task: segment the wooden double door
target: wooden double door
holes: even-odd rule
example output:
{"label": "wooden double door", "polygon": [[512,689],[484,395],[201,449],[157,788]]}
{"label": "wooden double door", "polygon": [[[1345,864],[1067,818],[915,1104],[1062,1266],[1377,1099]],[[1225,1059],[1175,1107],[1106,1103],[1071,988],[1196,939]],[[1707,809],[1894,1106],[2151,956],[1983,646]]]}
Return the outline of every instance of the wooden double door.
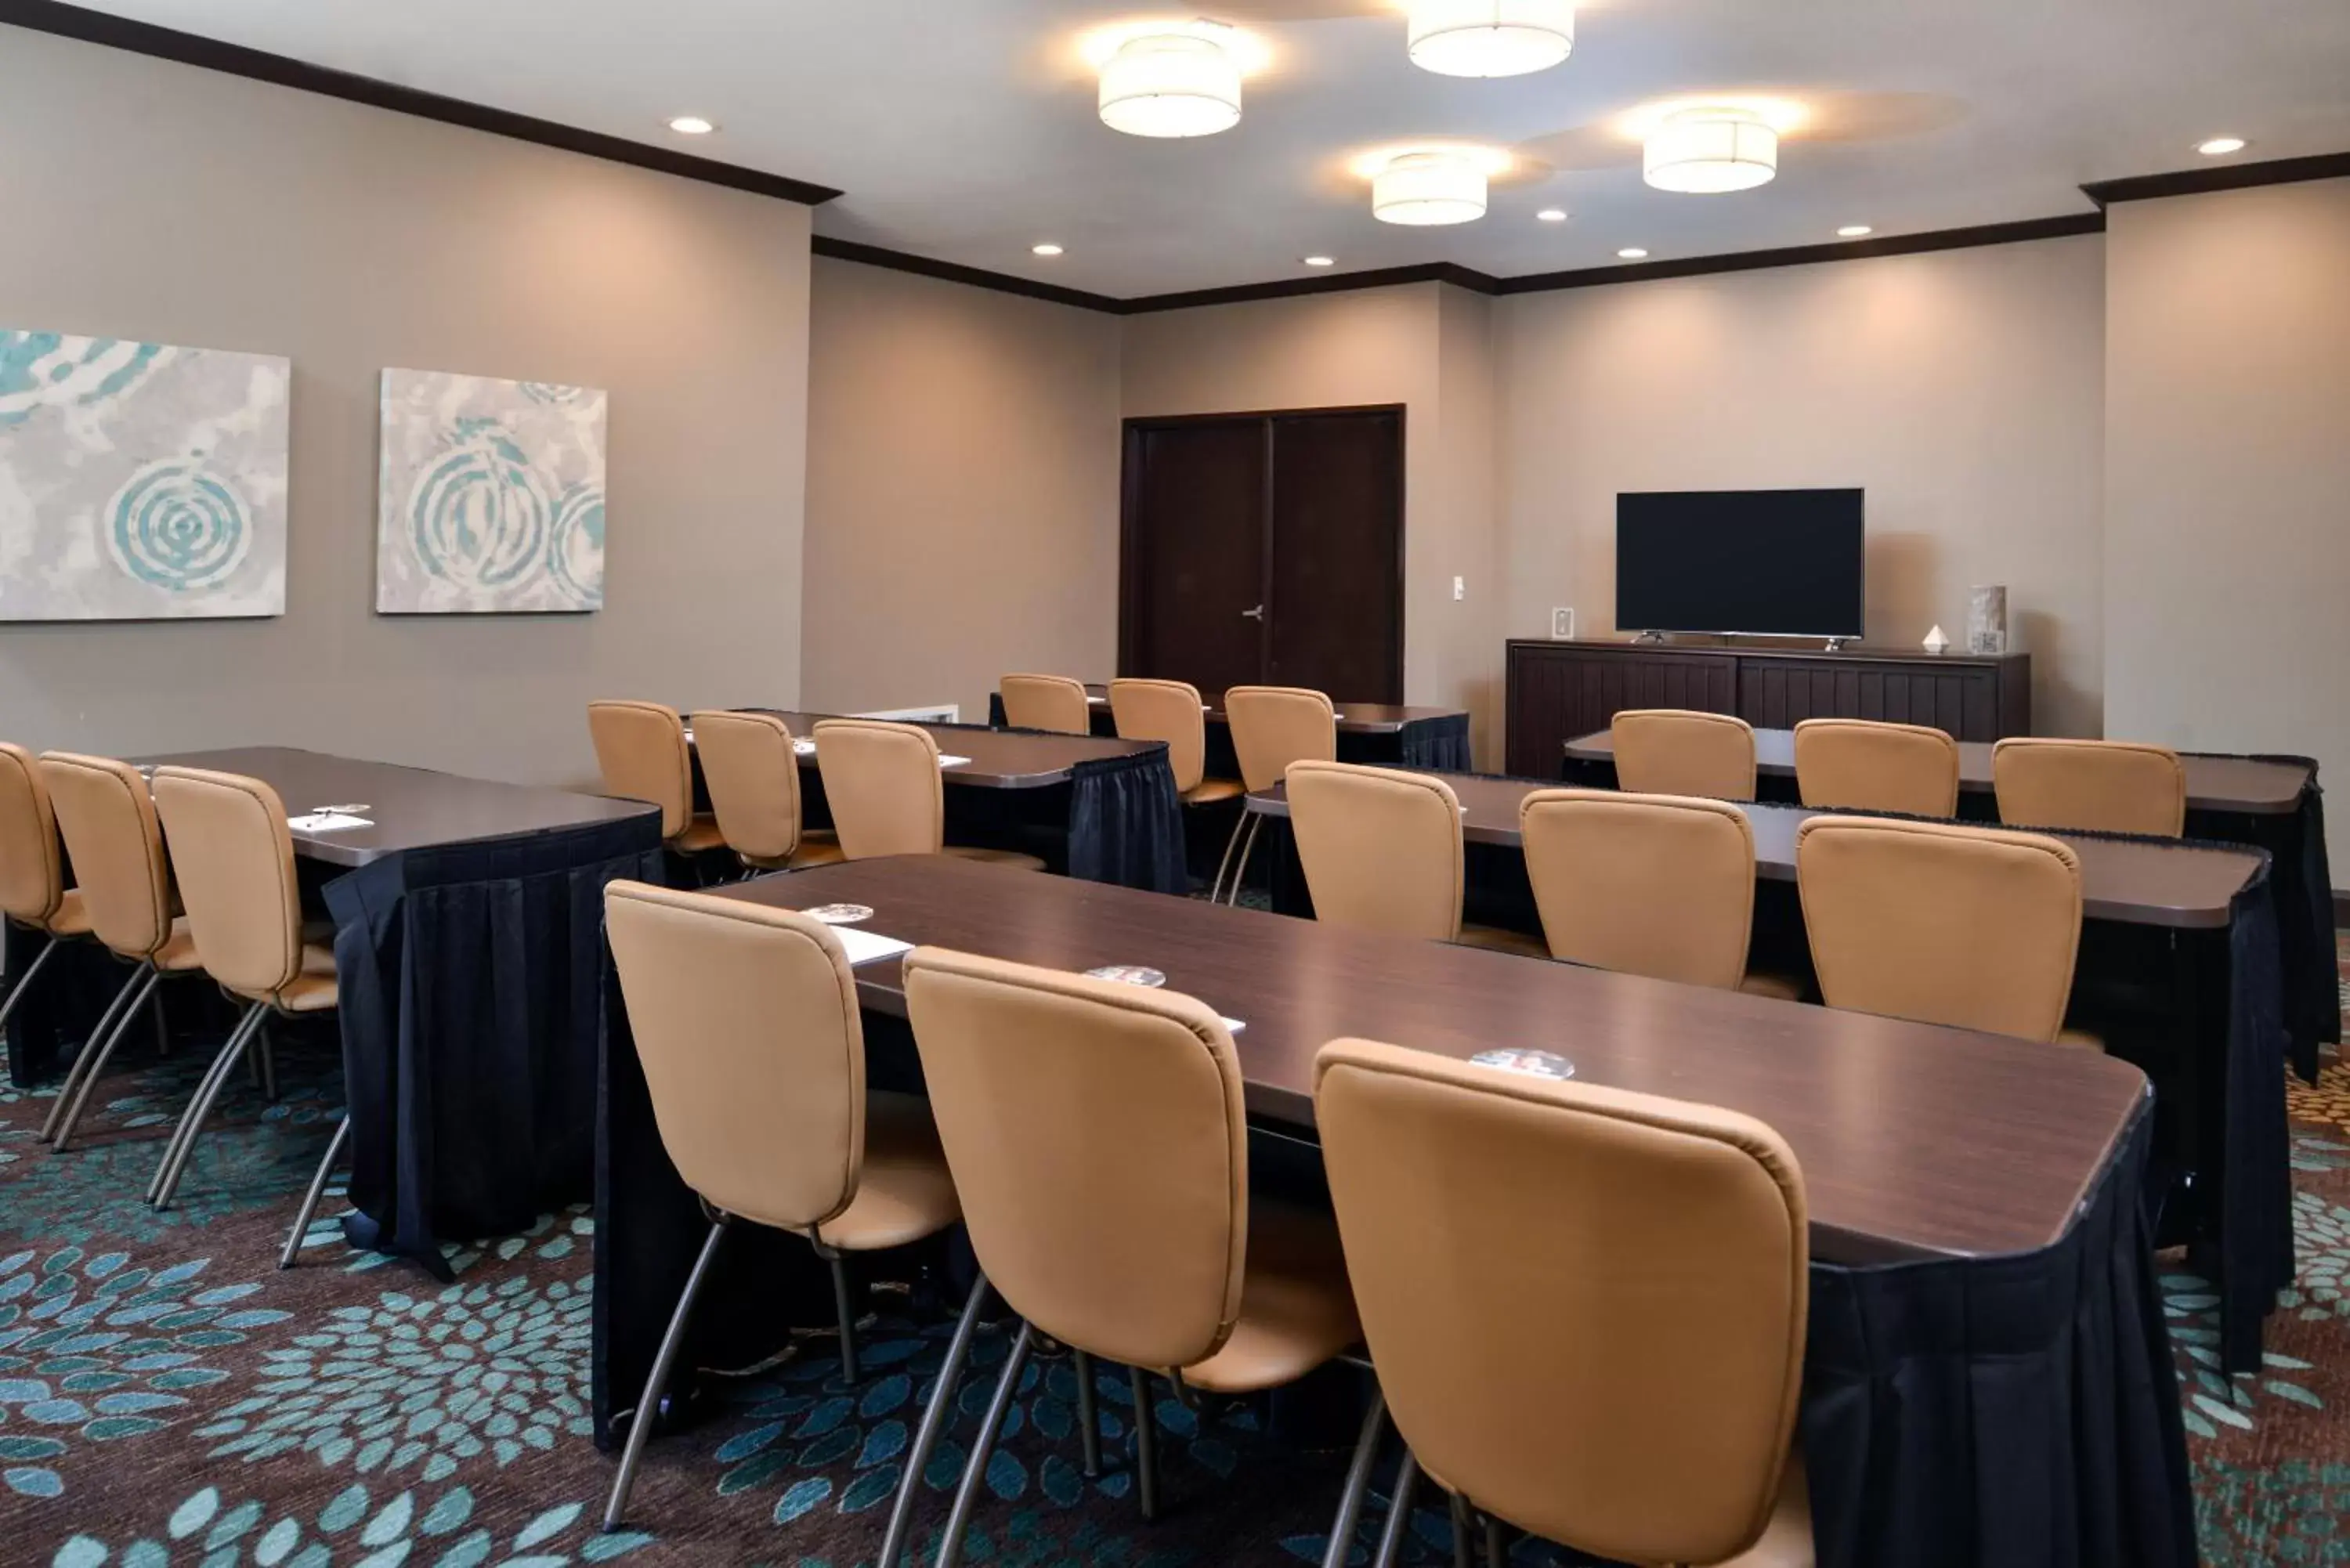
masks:
{"label": "wooden double door", "polygon": [[1404,411],[1399,406],[1127,421],[1125,429],[1119,669],[1127,675],[1188,680],[1212,696],[1232,686],[1259,683],[1318,689],[1343,701],[1402,701]]}

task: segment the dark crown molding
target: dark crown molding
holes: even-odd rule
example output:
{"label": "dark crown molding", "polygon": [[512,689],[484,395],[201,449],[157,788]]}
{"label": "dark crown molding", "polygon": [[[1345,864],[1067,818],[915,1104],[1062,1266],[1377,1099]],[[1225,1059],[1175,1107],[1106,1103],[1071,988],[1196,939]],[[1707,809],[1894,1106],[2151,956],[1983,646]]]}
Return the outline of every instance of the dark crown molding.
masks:
{"label": "dark crown molding", "polygon": [[840,196],[838,190],[321,67],[278,55],[51,0],[0,0],[0,23],[221,72],[659,172],[813,206]]}
{"label": "dark crown molding", "polygon": [[2033,220],[1749,252],[1659,260],[1503,278],[1495,292],[1507,295],[1891,256],[2035,241],[2103,232],[2106,224],[2102,211]]}
{"label": "dark crown molding", "polygon": [[1127,303],[1111,296],[926,257],[874,245],[817,234],[811,237],[812,253],[816,256],[858,263],[933,278],[1111,314],[1123,314]]}
{"label": "dark crown molding", "polygon": [[2300,182],[2350,176],[2350,151],[2294,158],[2217,165],[2151,175],[2130,177],[2085,184],[2080,189],[2102,209],[2113,202],[2162,198]]}

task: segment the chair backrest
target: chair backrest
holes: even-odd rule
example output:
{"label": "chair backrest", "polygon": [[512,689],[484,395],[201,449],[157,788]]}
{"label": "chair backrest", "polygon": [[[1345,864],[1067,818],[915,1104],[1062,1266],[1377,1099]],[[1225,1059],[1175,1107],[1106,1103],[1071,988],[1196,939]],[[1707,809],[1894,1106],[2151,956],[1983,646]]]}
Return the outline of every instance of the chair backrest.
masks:
{"label": "chair backrest", "polygon": [[1198,787],[1204,776],[1205,751],[1204,711],[1200,691],[1189,683],[1160,680],[1118,679],[1109,684],[1109,701],[1118,736],[1123,739],[1163,742],[1169,747],[1169,763],[1179,795]]}
{"label": "chair backrest", "polygon": [[716,1208],[761,1223],[805,1232],[842,1212],[856,1196],[862,1167],[866,1109],[864,1044],[854,977],[838,940],[826,925],[799,912],[622,879],[606,889],[606,927],[632,1033],[664,1147],[686,1183]]}
{"label": "chair backrest", "polygon": [[271,786],[257,778],[166,765],[156,770],[151,788],[200,961],[217,982],[251,1000],[271,1000],[302,972],[302,923],[293,845],[283,803]]}
{"label": "chair backrest", "polygon": [[131,766],[117,760],[54,752],[44,754],[39,765],[95,936],[118,955],[137,960],[150,959],[166,945],[172,930],[171,875],[157,814],[145,779]]}
{"label": "chair backrest", "polygon": [[796,850],[803,828],[799,769],[788,727],[775,715],[757,712],[710,711],[694,715],[694,741],[713,814],[726,844],[748,860],[782,863]]}
{"label": "chair backrest", "polygon": [[1794,746],[1799,793],[1804,806],[1882,811],[1943,819],[1956,815],[1960,771],[1958,743],[1948,732],[1930,727],[1842,718],[1804,720],[1795,726]]}
{"label": "chair backrest", "polygon": [[2146,743],[2044,738],[2012,738],[1999,742],[1993,749],[1993,781],[2001,821],[2017,826],[2082,829],[2177,837],[2184,833],[2188,799],[2185,767],[2177,752]]}
{"label": "chair backrest", "polygon": [[1717,988],[1736,988],[1744,977],[1752,925],[1756,871],[1752,826],[1742,812],[1722,801],[1593,790],[1534,791],[1521,804],[1520,825],[1526,868],[1550,950],[1557,958],[1614,971]]}
{"label": "chair backrest", "polygon": [[1302,761],[1290,764],[1285,780],[1294,837],[1318,921],[1438,940],[1451,940],[1460,935],[1464,884],[1461,811],[1451,787],[1430,774],[1337,763]]}
{"label": "chair backrest", "polygon": [[833,823],[845,858],[852,860],[885,856],[939,853],[943,846],[944,809],[939,748],[927,731],[912,725],[871,720],[826,719],[814,725],[818,763]]}
{"label": "chair backrest", "polygon": [[1802,823],[1797,838],[1798,890],[1823,998],[1828,1006],[2053,1042],[2062,1027],[2079,943],[2083,897],[2079,859],[2067,845],[2044,836],[1962,826],[1823,815]]}
{"label": "chair backrest", "polygon": [[1316,1063],[1316,1116],[1347,1262],[1372,1359],[1397,1427],[1423,1467],[1507,1521],[1598,1557],[1647,1563],[1714,1563],[1737,1555],[1760,1539],[1774,1510],[1801,1389],[1808,1305],[1806,1199],[1801,1168],[1783,1138],[1759,1121],[1711,1106],[1506,1072],[1377,1043],[1340,1039],[1323,1047]]}
{"label": "chair backrest", "polygon": [[1228,690],[1223,700],[1224,711],[1245,787],[1252,792],[1267,789],[1282,779],[1290,763],[1308,760],[1335,761],[1336,751],[1335,708],[1326,693],[1303,689],[1241,685]]}
{"label": "chair backrest", "polygon": [[692,819],[691,760],[680,713],[660,703],[607,699],[588,703],[588,722],[606,795],[645,801],[661,808],[663,838],[672,838],[684,832]]}
{"label": "chair backrest", "polygon": [[12,743],[0,742],[0,913],[25,924],[39,926],[55,915],[63,898],[62,857],[53,809],[36,763],[30,751]]}
{"label": "chair backrest", "polygon": [[1685,710],[1631,710],[1617,712],[1610,724],[1618,787],[1629,793],[1683,795],[1737,801],[1753,800],[1756,791],[1756,753],[1752,727],[1735,716]]}
{"label": "chair backrest", "polygon": [[1030,674],[1003,675],[999,688],[1007,725],[1015,728],[1079,734],[1090,733],[1091,708],[1084,684],[1071,678]]}
{"label": "chair backrest", "polygon": [[1185,996],[924,947],[904,960],[908,1009],[943,1147],[981,1267],[1011,1307],[1045,1334],[1109,1360],[1152,1368],[1189,1366],[1222,1347],[1237,1316],[1247,1241],[1247,1158],[1242,1082],[1232,1040],[1214,1010]]}

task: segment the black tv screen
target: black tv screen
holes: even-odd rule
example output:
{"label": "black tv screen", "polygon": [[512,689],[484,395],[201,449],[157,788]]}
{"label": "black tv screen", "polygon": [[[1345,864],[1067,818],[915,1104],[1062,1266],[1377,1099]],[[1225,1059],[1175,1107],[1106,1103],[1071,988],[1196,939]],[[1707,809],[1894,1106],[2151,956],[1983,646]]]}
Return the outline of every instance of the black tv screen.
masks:
{"label": "black tv screen", "polygon": [[1858,638],[1865,628],[1865,493],[1859,489],[1626,493],[1618,496],[1616,625],[1626,631]]}

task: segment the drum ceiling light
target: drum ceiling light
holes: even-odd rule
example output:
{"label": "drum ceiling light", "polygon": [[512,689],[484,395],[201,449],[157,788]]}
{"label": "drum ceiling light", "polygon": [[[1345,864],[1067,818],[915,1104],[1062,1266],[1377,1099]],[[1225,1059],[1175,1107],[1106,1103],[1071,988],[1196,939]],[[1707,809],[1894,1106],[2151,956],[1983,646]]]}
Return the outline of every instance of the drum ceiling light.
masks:
{"label": "drum ceiling light", "polygon": [[1644,178],[1648,185],[1665,191],[1687,193],[1722,193],[1755,188],[1775,178],[1780,131],[1763,114],[1749,109],[1724,106],[1690,108],[1672,114],[1647,135],[1644,151]]}
{"label": "drum ceiling light", "polygon": [[1110,128],[1132,135],[1157,138],[1188,138],[1216,134],[1235,126],[1242,117],[1242,64],[1236,54],[1217,37],[1204,32],[1167,32],[1140,35],[1125,40],[1100,67],[1098,104],[1100,118]]}
{"label": "drum ceiling light", "polygon": [[1373,213],[1379,221],[1397,224],[1424,226],[1460,223],[1482,218],[1488,206],[1488,179],[1485,168],[1466,154],[1438,151],[1404,152],[1391,160],[1373,176]]}
{"label": "drum ceiling light", "polygon": [[1461,77],[1492,78],[1526,74],[1555,67],[1568,58],[1574,42],[1574,6],[1571,0],[1411,0],[1409,8],[1409,53],[1413,63],[1434,73]]}

